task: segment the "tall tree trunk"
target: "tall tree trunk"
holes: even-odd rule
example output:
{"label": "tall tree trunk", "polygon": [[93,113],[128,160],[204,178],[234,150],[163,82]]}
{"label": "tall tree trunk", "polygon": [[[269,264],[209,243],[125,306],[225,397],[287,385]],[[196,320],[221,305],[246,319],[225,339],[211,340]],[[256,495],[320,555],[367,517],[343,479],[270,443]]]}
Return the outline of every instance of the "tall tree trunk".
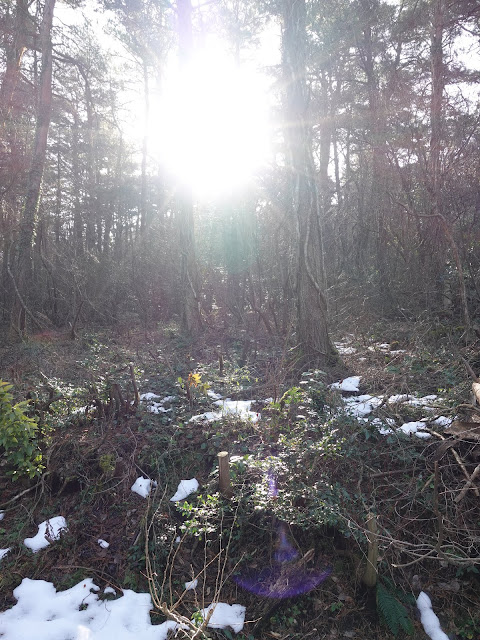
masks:
{"label": "tall tree trunk", "polygon": [[41,51],[42,59],[39,86],[34,144],[28,178],[25,202],[21,221],[18,248],[18,266],[16,278],[16,297],[12,306],[11,321],[13,330],[22,335],[26,332],[26,318],[32,290],[33,274],[33,245],[35,238],[38,212],[46,153],[49,126],[51,116],[52,94],[52,47],[51,34],[55,0],[45,0],[41,29]]}
{"label": "tall tree trunk", "polygon": [[75,105],[73,111],[72,140],[72,178],[74,194],[73,197],[73,239],[74,253],[76,257],[83,255],[84,251],[84,222],[80,200],[81,187],[80,182],[79,153],[79,120],[78,111]]}
{"label": "tall tree trunk", "polygon": [[[443,134],[445,71],[443,57],[443,48],[445,0],[435,0],[433,8],[431,39],[431,62],[432,88],[430,108],[431,129],[429,167],[430,193],[431,202],[430,209],[433,224],[427,226],[432,234],[442,233],[450,246],[456,266],[460,292],[460,296],[466,331],[470,330],[471,325],[466,288],[461,259],[450,224],[443,211],[442,194],[443,180],[441,158],[441,153]],[[439,282],[444,265],[443,252],[435,250],[434,246],[433,253],[433,260],[436,272],[434,275]],[[444,294],[441,289],[438,294]]]}
{"label": "tall tree trunk", "polygon": [[388,189],[386,171],[388,166],[387,149],[387,130],[385,118],[385,109],[380,91],[379,80],[375,67],[373,38],[372,29],[377,19],[376,10],[378,6],[377,0],[361,0],[364,22],[362,43],[358,45],[361,62],[366,78],[369,108],[369,131],[371,154],[371,179],[369,184],[368,201],[368,208],[372,216],[371,224],[375,234],[374,255],[377,277],[380,308],[382,313],[388,313],[394,305],[389,284],[386,250],[387,246],[386,210],[388,206],[387,199]]}
{"label": "tall tree trunk", "polygon": [[328,333],[327,322],[327,305],[323,284],[324,278],[319,207],[312,150],[311,129],[306,120],[307,110],[306,62],[306,9],[305,0],[283,0],[283,67],[285,86],[285,114],[286,118],[285,137],[287,153],[287,165],[290,171],[291,185],[291,195],[289,202],[297,229],[297,255],[296,292],[298,337],[305,361],[327,364],[337,358]]}
{"label": "tall tree trunk", "polygon": [[84,81],[85,87],[85,102],[87,118],[86,127],[87,182],[87,201],[85,243],[87,251],[101,251],[101,245],[96,247],[96,240],[95,227],[96,223],[101,224],[100,220],[97,219],[99,214],[97,210],[97,161],[95,148],[96,144],[94,133],[95,126],[93,101],[90,82],[89,72],[80,63],[77,67]]}
{"label": "tall tree trunk", "polygon": [[[183,330],[189,334],[196,334],[202,327],[202,321],[200,308],[198,271],[196,261],[196,252],[194,230],[194,212],[192,190],[186,183],[178,185],[178,214],[177,219],[179,231],[179,245],[181,257],[181,321]],[[190,62],[193,51],[192,12],[191,0],[177,0],[179,55],[181,69],[185,70]],[[192,105],[195,103],[192,96]]]}
{"label": "tall tree trunk", "polygon": [[142,61],[143,70],[144,92],[144,131],[142,143],[141,179],[140,205],[139,210],[140,224],[141,233],[145,232],[149,225],[149,221],[147,218],[147,170],[148,148],[148,143],[150,111],[149,79],[148,72],[148,65],[145,57]]}
{"label": "tall tree trunk", "polygon": [[12,46],[6,48],[5,70],[0,89],[0,101],[1,127],[4,128],[10,118],[15,90],[18,85],[20,77],[20,71],[23,55],[26,49],[28,8],[29,0],[16,0],[16,6],[14,26],[14,37]]}

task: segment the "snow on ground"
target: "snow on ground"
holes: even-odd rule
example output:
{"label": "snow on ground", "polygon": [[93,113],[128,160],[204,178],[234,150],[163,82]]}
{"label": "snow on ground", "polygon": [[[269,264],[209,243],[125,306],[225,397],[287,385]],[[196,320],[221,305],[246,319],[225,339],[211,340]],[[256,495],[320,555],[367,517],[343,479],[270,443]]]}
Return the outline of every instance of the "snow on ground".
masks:
{"label": "snow on ground", "polygon": [[421,397],[418,397],[407,394],[396,394],[398,395],[393,395],[388,398],[388,404],[408,404],[412,406],[416,406],[425,408],[428,410],[432,410],[431,404],[436,401],[440,401],[440,398],[434,394]]}
{"label": "snow on ground", "polygon": [[409,422],[405,423],[398,428],[397,431],[401,431],[407,435],[415,434],[419,438],[423,439],[427,439],[432,437],[430,433],[423,431],[426,427],[425,423],[421,421],[416,421],[414,422]]}
{"label": "snow on ground", "polygon": [[[122,597],[115,600],[102,600],[99,596],[99,589],[89,577],[72,588],[62,592],[57,592],[54,586],[46,581],[24,578],[21,583],[13,592],[18,602],[10,609],[0,614],[0,637],[10,640],[102,640],[167,640],[168,629],[176,629],[177,625],[172,620],[159,625],[152,625],[149,613],[152,606],[150,594],[138,593],[125,589]],[[113,589],[107,587],[104,593],[115,593]]]}
{"label": "snow on ground", "polygon": [[453,419],[448,417],[442,416],[438,417],[432,421],[432,424],[442,427],[448,427],[452,423]]}
{"label": "snow on ground", "polygon": [[356,349],[343,342],[334,342],[334,345],[340,355],[350,355],[356,353]]}
{"label": "snow on ground", "polygon": [[134,492],[145,498],[149,495],[151,488],[157,486],[156,482],[142,476],[138,478],[132,486],[131,489]]}
{"label": "snow on ground", "polygon": [[[436,403],[440,402],[441,398],[434,394],[421,397],[413,396],[409,394],[398,394],[392,395],[387,398],[383,396],[374,396],[367,394],[353,395],[342,398],[345,412],[350,415],[366,422],[370,419],[366,417],[383,404],[406,404],[427,411],[434,411]],[[389,435],[399,432],[409,435],[414,435],[421,439],[431,438],[431,434],[426,431],[427,425],[425,420],[404,423],[399,427],[395,429],[395,422],[391,419],[374,418],[371,423],[375,425],[381,435]],[[330,385],[331,389],[352,393],[358,393],[361,376],[352,376]],[[453,419],[443,416],[439,416],[431,422],[436,427],[448,427]],[[385,349],[390,345],[381,344],[374,348]]]}
{"label": "snow on ground", "polygon": [[198,584],[198,579],[194,579],[194,580],[187,582],[185,582],[185,590],[195,590]]}
{"label": "snow on ground", "polygon": [[38,525],[38,532],[34,537],[25,539],[23,543],[35,553],[49,545],[51,541],[59,539],[62,531],[67,530],[67,525],[64,516],[56,516],[45,521]]}
{"label": "snow on ground", "polygon": [[[25,578],[13,592],[18,604],[0,615],[0,637],[16,640],[35,637],[35,640],[96,640],[166,640],[169,629],[174,630],[178,627],[172,620],[159,625],[152,625],[149,612],[152,607],[150,595],[125,589],[122,596],[115,599],[101,599],[108,594],[117,595],[112,587],[106,587],[102,595],[90,577],[65,592],[57,592],[51,583]],[[388,398],[363,394],[343,398],[346,413],[363,420],[383,403],[395,404],[404,403],[426,410],[432,409],[431,404],[440,399],[435,394],[421,398],[404,394],[393,395]],[[257,422],[261,415],[250,410],[253,401],[224,399],[221,395],[210,390],[206,393],[220,409],[195,416],[191,420],[217,420],[231,414]],[[231,628],[236,634],[244,628],[245,607],[237,604],[214,603],[201,611],[204,620],[214,606],[208,627],[220,629]],[[41,523],[36,537],[25,539],[24,543],[35,552],[47,546],[53,540],[57,540],[68,525],[61,515]],[[446,640],[447,636],[442,631],[437,617],[432,610],[430,599],[422,592],[416,601],[425,631],[432,640]],[[425,431],[426,421],[407,422],[395,429],[395,420],[375,418],[371,422],[384,435],[400,432],[422,438],[432,437]],[[162,405],[175,400],[175,396],[161,397],[150,392],[141,395],[141,399],[148,403],[147,409],[155,414],[171,411]],[[182,500],[199,488],[198,480],[193,479],[180,481],[172,502]],[[332,389],[358,394],[361,376],[352,376],[331,385]],[[158,483],[140,476],[132,486],[132,490],[145,498]],[[348,343],[335,343],[340,353],[347,354],[356,352]],[[449,426],[451,418],[439,416],[431,423],[439,427]],[[185,583],[185,590],[195,589],[198,583],[197,579]],[[390,346],[382,343],[371,350],[385,350]],[[104,540],[98,538],[98,544],[105,549],[110,545]],[[6,555],[10,549],[0,549],[0,559]],[[5,514],[0,510],[0,521]]]}
{"label": "snow on ground", "polygon": [[198,490],[199,484],[197,480],[194,478],[189,480],[181,480],[178,486],[176,493],[170,499],[170,501],[175,502],[182,500]]}
{"label": "snow on ground", "polygon": [[201,610],[201,613],[204,620],[206,619],[211,609],[214,607],[213,613],[209,621],[208,626],[212,628],[224,629],[230,626],[235,633],[239,633],[243,628],[246,608],[243,606],[238,604],[230,605],[220,602],[218,603],[209,605],[207,608]]}
{"label": "snow on ground", "polygon": [[[10,640],[104,640],[167,640],[168,630],[177,630],[177,624],[171,620],[158,625],[151,625],[150,612],[152,605],[150,594],[124,589],[122,596],[116,599],[103,599],[106,594],[117,595],[113,587],[106,587],[102,594],[91,578],[87,578],[68,590],[57,592],[53,584],[42,580],[34,580],[25,577],[21,583],[13,592],[17,602],[11,609],[0,613],[0,637]],[[206,618],[210,610],[215,608],[207,626],[212,628],[225,629],[229,627],[237,633],[243,629],[245,614],[245,607],[238,604],[215,603],[202,610],[202,617]],[[186,588],[194,588],[193,584],[196,580],[186,584]]]}
{"label": "snow on ground", "polygon": [[345,410],[347,413],[356,417],[362,417],[369,414],[383,402],[383,398],[366,394],[358,396],[352,396],[344,399]]}
{"label": "snow on ground", "polygon": [[448,636],[442,631],[439,620],[433,610],[431,601],[428,595],[422,591],[417,598],[417,607],[420,613],[422,625],[423,625],[425,632],[432,640],[449,640]]}
{"label": "snow on ground", "polygon": [[259,420],[260,416],[257,412],[250,411],[253,400],[232,400],[227,398],[215,400],[215,404],[221,409],[219,411],[207,412],[192,417],[189,421],[197,421],[201,420],[212,421],[218,420],[229,415],[236,415],[241,419],[248,420],[255,422]]}
{"label": "snow on ground", "polygon": [[332,389],[339,389],[340,391],[351,392],[359,392],[359,385],[361,377],[359,376],[351,376],[339,382],[334,383],[330,385]]}
{"label": "snow on ground", "polygon": [[153,392],[148,392],[140,395],[140,400],[147,401],[147,409],[149,412],[157,414],[162,413],[167,413],[172,411],[172,408],[166,408],[163,406],[165,403],[174,401],[176,398],[176,396],[166,396],[157,402],[153,400],[161,397]]}

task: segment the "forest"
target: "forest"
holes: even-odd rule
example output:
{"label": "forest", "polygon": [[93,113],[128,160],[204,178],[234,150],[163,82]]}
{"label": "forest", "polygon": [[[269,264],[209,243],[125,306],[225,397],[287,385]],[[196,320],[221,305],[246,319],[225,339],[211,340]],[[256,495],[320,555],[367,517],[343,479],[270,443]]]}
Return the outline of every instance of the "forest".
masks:
{"label": "forest", "polygon": [[473,0],[0,0],[0,637],[9,640],[207,639],[286,640],[423,638],[480,640],[480,3]]}

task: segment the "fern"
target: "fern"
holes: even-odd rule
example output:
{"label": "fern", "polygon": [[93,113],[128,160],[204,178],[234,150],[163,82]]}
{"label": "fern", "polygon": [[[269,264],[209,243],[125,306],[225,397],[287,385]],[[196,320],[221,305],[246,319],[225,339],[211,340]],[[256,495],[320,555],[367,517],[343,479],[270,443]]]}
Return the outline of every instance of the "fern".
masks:
{"label": "fern", "polygon": [[408,634],[413,634],[413,624],[404,605],[400,600],[405,598],[404,594],[399,592],[389,580],[387,584],[377,583],[376,594],[377,609],[383,622],[386,624],[394,636],[396,636],[401,629]]}

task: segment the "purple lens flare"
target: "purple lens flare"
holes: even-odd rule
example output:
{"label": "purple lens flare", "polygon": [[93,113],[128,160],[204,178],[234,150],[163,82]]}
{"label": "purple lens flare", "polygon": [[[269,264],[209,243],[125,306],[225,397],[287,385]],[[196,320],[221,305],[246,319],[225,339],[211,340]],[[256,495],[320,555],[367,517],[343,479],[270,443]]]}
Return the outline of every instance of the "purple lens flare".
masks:
{"label": "purple lens flare", "polygon": [[276,499],[278,496],[278,489],[275,475],[272,468],[270,468],[267,473],[268,487],[268,496],[273,499]]}
{"label": "purple lens flare", "polygon": [[298,553],[291,544],[288,539],[285,525],[281,522],[278,528],[278,537],[276,545],[276,549],[274,553],[274,560],[278,563],[284,563],[292,561],[298,557]]}
{"label": "purple lens flare", "polygon": [[304,569],[286,565],[272,568],[267,568],[260,571],[233,577],[234,580],[238,585],[259,596],[279,599],[288,598],[304,594],[314,589],[320,584],[332,573],[332,569],[328,568],[321,570],[313,570],[309,571]]}
{"label": "purple lens flare", "polygon": [[[320,569],[307,569],[299,559],[299,553],[289,541],[286,524],[281,522],[277,526],[277,538],[273,555],[275,566],[257,570],[251,570],[233,577],[235,583],[258,596],[280,599],[293,597],[304,594],[314,589],[325,580],[333,572],[331,567]],[[272,500],[278,499],[278,489],[276,477],[272,468],[267,471],[268,494]]]}

